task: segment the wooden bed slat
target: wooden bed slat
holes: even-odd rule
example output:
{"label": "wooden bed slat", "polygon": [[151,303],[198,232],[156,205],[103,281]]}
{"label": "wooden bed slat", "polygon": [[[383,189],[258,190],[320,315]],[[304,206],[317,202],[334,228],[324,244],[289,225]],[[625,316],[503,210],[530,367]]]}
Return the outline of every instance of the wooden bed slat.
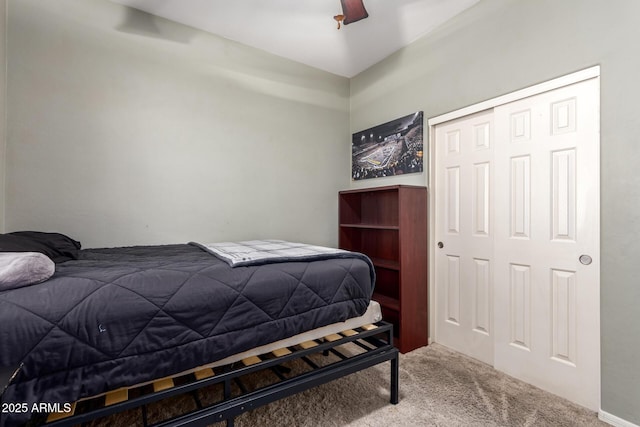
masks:
{"label": "wooden bed slat", "polygon": [[318,343],[312,340],[308,341],[306,341],[299,344],[300,347],[306,350],[307,349],[315,347],[319,344]]}
{"label": "wooden bed slat", "polygon": [[272,354],[276,357],[281,357],[293,353],[287,348],[282,348],[272,351]]}
{"label": "wooden bed slat", "polygon": [[105,399],[105,406],[109,406],[118,403],[128,400],[128,389],[124,388],[122,389],[115,390],[106,394]]}
{"label": "wooden bed slat", "polygon": [[197,380],[199,380],[211,377],[215,375],[214,371],[210,368],[207,368],[196,371],[194,374]]}
{"label": "wooden bed slat", "polygon": [[157,392],[168,389],[174,387],[174,382],[172,378],[165,378],[157,381],[153,382],[153,387],[155,392]]}
{"label": "wooden bed slat", "polygon": [[358,334],[358,332],[352,329],[347,329],[349,330],[342,331],[341,333],[343,336],[348,337],[353,336]]}
{"label": "wooden bed slat", "polygon": [[368,324],[361,327],[363,330],[368,331],[373,330],[378,328],[378,326],[372,324]]}
{"label": "wooden bed slat", "polygon": [[324,337],[326,341],[331,342],[337,341],[338,340],[342,338],[340,335],[336,334],[331,334],[329,335]]}
{"label": "wooden bed slat", "polygon": [[59,420],[73,416],[75,412],[76,408],[76,402],[75,402],[71,404],[71,411],[67,413],[68,412],[54,412],[49,414],[47,418],[47,423]]}
{"label": "wooden bed slat", "polygon": [[251,356],[242,360],[242,363],[246,366],[248,366],[256,364],[261,362],[261,360],[259,357],[255,356]]}

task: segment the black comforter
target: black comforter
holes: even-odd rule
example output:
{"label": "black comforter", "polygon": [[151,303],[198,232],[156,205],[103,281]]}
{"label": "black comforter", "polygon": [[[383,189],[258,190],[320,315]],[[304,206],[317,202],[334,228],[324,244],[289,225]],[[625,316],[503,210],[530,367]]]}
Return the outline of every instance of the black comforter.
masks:
{"label": "black comforter", "polygon": [[[195,246],[183,245],[82,250],[78,259],[57,265],[55,275],[44,283],[0,293],[0,368],[21,367],[2,395],[2,402],[32,403],[37,402],[65,402],[173,374],[312,329],[360,315],[365,312],[373,290],[373,270],[366,256],[351,253],[312,262],[283,262],[251,267],[231,267]],[[2,414],[0,426],[11,417],[12,423],[25,417]]]}

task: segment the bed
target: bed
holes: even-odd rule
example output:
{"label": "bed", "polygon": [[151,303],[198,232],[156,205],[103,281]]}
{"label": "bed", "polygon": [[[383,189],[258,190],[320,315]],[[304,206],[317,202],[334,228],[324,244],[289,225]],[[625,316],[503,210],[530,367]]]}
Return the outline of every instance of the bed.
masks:
{"label": "bed", "polygon": [[[80,250],[80,243],[59,234],[52,245],[48,233],[36,234],[48,248],[56,250],[46,256],[57,260],[54,275],[41,283],[0,291],[0,370],[10,377],[2,394],[3,405],[10,403],[26,404],[55,403],[61,405],[200,369],[215,366],[230,366],[235,361],[271,351],[269,345],[287,349],[297,346],[299,342],[281,342],[296,337],[316,342],[324,353],[335,347],[324,341],[322,328],[365,316],[369,308],[375,277],[370,260],[362,254],[343,252],[296,260],[259,261],[256,265],[233,267],[197,245],[192,244]],[[382,323],[377,333],[359,329],[359,324],[345,329],[357,329],[375,355],[344,363],[333,372],[324,369],[319,377],[303,380],[304,385],[312,386],[333,378],[337,373],[346,374],[390,359],[397,365],[397,354],[392,351],[392,335]],[[1,426],[19,425],[28,420],[32,412],[13,409],[0,415]],[[299,390],[301,386],[281,387],[283,394],[273,393],[274,398]],[[301,335],[318,329],[322,331],[317,338]],[[336,344],[359,339],[341,335]],[[235,410],[221,418],[232,422]],[[233,370],[225,369],[228,378],[233,377]],[[373,322],[377,319],[366,318],[363,322]],[[227,381],[222,377],[208,381]],[[5,250],[0,239],[0,250]],[[397,375],[395,397],[397,402]]]}

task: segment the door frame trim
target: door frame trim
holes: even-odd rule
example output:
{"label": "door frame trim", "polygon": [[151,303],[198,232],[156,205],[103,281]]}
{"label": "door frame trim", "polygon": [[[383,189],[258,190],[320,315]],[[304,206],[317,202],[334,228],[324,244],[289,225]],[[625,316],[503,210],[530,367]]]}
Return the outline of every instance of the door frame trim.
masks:
{"label": "door frame trim", "polygon": [[587,80],[600,77],[600,66],[596,65],[576,72],[534,85],[503,95],[446,113],[428,119],[429,145],[429,172],[427,185],[429,189],[429,224],[428,241],[429,307],[429,343],[438,341],[435,332],[435,311],[436,307],[435,288],[435,250],[431,249],[435,247],[435,233],[436,229],[435,218],[436,211],[435,204],[435,186],[436,182],[435,169],[435,151],[436,147],[435,134],[436,125],[460,118],[535,95]]}

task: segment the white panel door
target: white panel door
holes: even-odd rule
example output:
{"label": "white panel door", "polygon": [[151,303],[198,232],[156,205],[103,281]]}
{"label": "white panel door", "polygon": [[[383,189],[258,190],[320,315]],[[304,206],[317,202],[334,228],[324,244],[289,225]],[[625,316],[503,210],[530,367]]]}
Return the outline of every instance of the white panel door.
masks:
{"label": "white panel door", "polygon": [[599,79],[592,79],[494,108],[495,134],[495,193],[494,292],[495,368],[594,410],[599,410],[600,376],[599,289]]}
{"label": "white panel door", "polygon": [[439,125],[436,129],[436,181],[436,240],[444,246],[436,251],[436,341],[487,363],[493,363],[492,298],[493,253],[492,243],[493,211],[491,190],[493,179],[492,153],[493,147],[493,133],[492,112],[488,111]]}
{"label": "white panel door", "polygon": [[599,410],[600,393],[599,264],[599,79],[593,78],[496,107],[491,110],[439,124],[435,128],[434,194],[435,198],[435,242],[442,243],[442,248],[435,247],[435,341],[495,366],[499,370],[594,410]]}

